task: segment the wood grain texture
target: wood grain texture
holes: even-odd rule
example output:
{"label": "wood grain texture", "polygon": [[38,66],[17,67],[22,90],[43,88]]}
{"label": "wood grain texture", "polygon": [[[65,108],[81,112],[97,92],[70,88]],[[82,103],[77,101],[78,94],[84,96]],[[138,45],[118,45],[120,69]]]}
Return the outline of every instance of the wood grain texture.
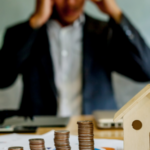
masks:
{"label": "wood grain texture", "polygon": [[134,108],[136,104],[138,104],[144,97],[150,93],[150,84],[149,84],[144,88],[137,94],[128,102],[115,114],[114,118],[114,122],[116,122],[126,115],[126,113],[127,113],[133,109],[131,108]]}
{"label": "wood grain texture", "polygon": [[[145,150],[149,150],[150,146],[149,148],[150,143],[149,142],[150,124],[150,118],[149,120],[150,112],[150,94],[145,97],[126,114],[123,119],[124,125],[124,150],[141,150],[141,149]],[[142,123],[142,127],[139,129],[134,129],[132,125],[135,120],[136,122],[136,120],[140,121]]]}
{"label": "wood grain texture", "polygon": [[150,150],[150,84],[144,88],[136,95],[125,105],[116,113],[114,117],[114,121],[116,122],[123,117],[123,121],[124,137],[124,150]]}

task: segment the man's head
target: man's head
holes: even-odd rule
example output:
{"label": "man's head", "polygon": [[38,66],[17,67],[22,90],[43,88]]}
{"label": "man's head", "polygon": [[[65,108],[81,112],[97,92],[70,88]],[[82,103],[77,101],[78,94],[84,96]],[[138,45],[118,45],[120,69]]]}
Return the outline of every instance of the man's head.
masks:
{"label": "man's head", "polygon": [[62,25],[67,25],[72,23],[80,16],[83,11],[83,7],[84,7],[85,0],[55,0],[54,10],[58,20],[59,20],[59,23],[60,21]]}

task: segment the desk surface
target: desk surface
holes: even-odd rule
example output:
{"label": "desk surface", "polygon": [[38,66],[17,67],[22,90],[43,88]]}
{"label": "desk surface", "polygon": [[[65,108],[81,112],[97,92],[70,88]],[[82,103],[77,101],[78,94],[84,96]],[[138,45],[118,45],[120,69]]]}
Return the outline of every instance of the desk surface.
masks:
{"label": "desk surface", "polygon": [[[46,133],[52,130],[69,130],[70,132],[71,133],[69,134],[76,135],[78,134],[78,130],[77,121],[84,120],[89,120],[93,121],[94,125],[94,137],[97,138],[114,139],[118,139],[123,140],[123,130],[119,129],[115,130],[117,129],[101,130],[96,128],[95,122],[93,116],[74,116],[76,117],[72,117],[69,122],[68,126],[64,128],[39,128],[35,134],[36,134],[40,135]],[[0,134],[0,135],[4,135],[5,134]]]}

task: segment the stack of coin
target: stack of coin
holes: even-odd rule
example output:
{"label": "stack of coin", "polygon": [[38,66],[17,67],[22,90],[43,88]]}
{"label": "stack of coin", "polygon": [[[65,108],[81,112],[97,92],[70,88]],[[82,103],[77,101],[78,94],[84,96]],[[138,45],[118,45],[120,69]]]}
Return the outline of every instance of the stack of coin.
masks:
{"label": "stack of coin", "polygon": [[37,139],[29,139],[30,149],[31,150],[45,150],[45,144],[44,139],[39,139],[41,138]]}
{"label": "stack of coin", "polygon": [[8,150],[23,150],[23,147],[9,147]]}
{"label": "stack of coin", "polygon": [[78,126],[78,132],[79,146],[79,150],[94,150],[94,138],[93,129],[93,125],[92,121],[79,121],[77,122]]}
{"label": "stack of coin", "polygon": [[57,150],[71,150],[70,144],[69,141],[69,136],[70,132],[66,130],[58,130],[60,131],[55,131],[55,136],[54,141],[56,149]]}

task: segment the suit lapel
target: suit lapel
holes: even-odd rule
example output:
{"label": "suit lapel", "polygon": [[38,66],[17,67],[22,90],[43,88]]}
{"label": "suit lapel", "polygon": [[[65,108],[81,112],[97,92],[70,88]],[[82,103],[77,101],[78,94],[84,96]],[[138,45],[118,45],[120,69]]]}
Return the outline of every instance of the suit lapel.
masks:
{"label": "suit lapel", "polygon": [[83,87],[83,91],[84,93],[86,77],[88,76],[90,69],[89,71],[91,64],[92,66],[92,52],[91,54],[92,50],[91,51],[92,47],[92,40],[94,40],[94,37],[90,29],[91,27],[91,22],[90,18],[86,15],[85,14],[86,20],[86,21],[83,27],[83,46],[82,61],[83,61],[82,64],[82,75]]}
{"label": "suit lapel", "polygon": [[106,35],[104,31],[105,31],[106,27],[106,23],[96,20],[86,15],[85,14],[86,20],[86,21],[83,28],[83,50],[82,57],[83,55],[82,61],[83,59],[82,68],[82,84],[83,103],[83,107],[82,105],[83,110],[83,114],[85,114],[85,110],[87,110],[86,104],[88,103],[92,103],[91,99],[93,98],[88,97],[89,95],[88,93],[90,88],[90,92],[92,92],[91,90],[93,89],[90,81],[93,77],[93,75],[92,68],[96,65],[101,65],[96,63],[96,61],[99,61],[100,63],[100,60],[104,59],[102,54],[103,50],[100,51],[99,47],[100,44],[101,46],[100,48],[103,49],[106,47],[105,38]]}
{"label": "suit lapel", "polygon": [[88,15],[87,17],[85,14],[86,20],[86,21],[83,27],[83,41],[82,56],[82,94],[83,98],[82,105],[82,113],[85,114],[86,104],[87,97],[86,99],[87,93],[87,83],[89,75],[89,70],[92,63],[91,60],[92,62],[90,54],[91,47],[90,38],[90,33],[88,29],[89,21]]}

